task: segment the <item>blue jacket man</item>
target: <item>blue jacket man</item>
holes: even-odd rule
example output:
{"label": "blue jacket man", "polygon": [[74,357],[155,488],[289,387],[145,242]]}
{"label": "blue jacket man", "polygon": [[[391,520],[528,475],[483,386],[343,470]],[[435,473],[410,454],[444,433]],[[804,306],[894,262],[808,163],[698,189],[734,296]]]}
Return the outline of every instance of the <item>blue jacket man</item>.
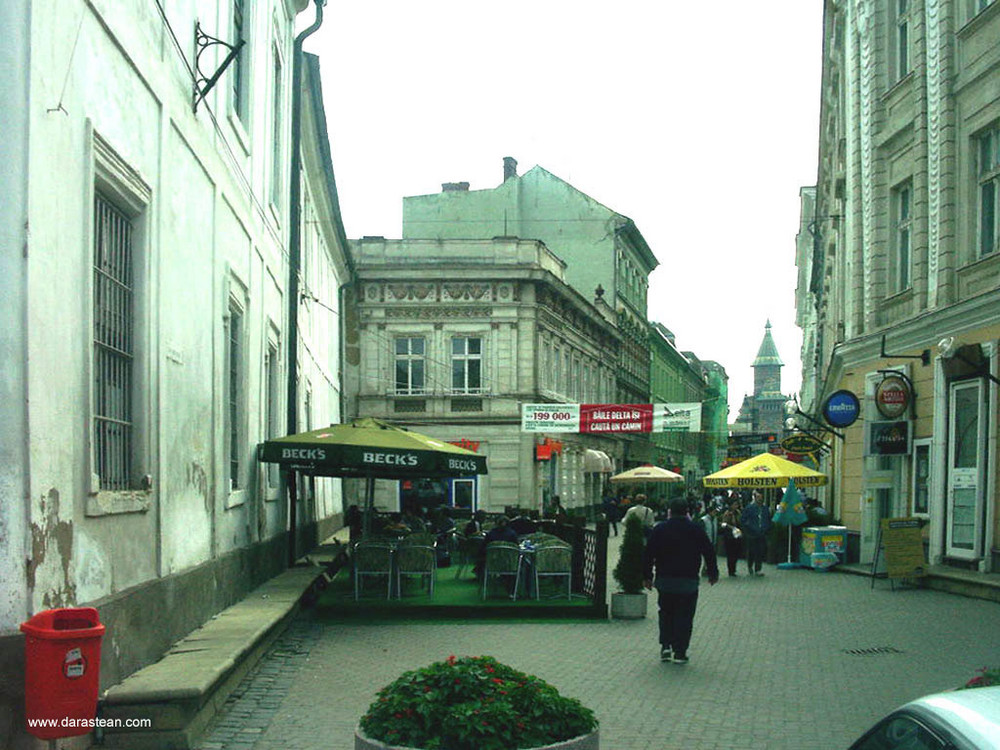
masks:
{"label": "blue jacket man", "polygon": [[741,515],[740,525],[746,540],[748,574],[752,576],[763,576],[762,566],[766,550],[766,535],[772,524],[770,514],[767,508],[762,504],[760,491],[753,490],[751,502],[744,509]]}
{"label": "blue jacket man", "polygon": [[697,603],[700,567],[703,559],[707,570],[709,583],[713,585],[718,581],[719,573],[715,551],[702,526],[687,518],[687,502],[683,499],[675,499],[670,503],[668,520],[655,524],[644,551],[644,584],[647,589],[652,589],[654,582],[658,592],[660,656],[661,660],[686,665]]}

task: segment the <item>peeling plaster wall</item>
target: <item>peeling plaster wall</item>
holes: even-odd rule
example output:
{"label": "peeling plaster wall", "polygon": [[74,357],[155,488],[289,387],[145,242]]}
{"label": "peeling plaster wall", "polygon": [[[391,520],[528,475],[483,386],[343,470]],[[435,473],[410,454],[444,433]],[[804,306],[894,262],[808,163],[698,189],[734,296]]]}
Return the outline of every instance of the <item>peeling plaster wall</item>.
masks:
{"label": "peeling plaster wall", "polygon": [[[0,77],[0,101],[4,102],[4,136],[0,141],[0,196],[0,298],[0,360],[5,364],[0,383],[0,446],[0,635],[13,630],[26,614],[25,556],[27,487],[26,410],[27,389],[25,351],[27,333],[25,311],[27,302],[26,263],[23,252],[28,236],[27,211],[29,124],[29,76],[31,52],[29,42],[30,0],[8,0],[0,4],[0,28],[4,29],[5,39],[0,48],[0,66],[6,73]],[[0,706],[0,747],[3,743],[4,712]]]}

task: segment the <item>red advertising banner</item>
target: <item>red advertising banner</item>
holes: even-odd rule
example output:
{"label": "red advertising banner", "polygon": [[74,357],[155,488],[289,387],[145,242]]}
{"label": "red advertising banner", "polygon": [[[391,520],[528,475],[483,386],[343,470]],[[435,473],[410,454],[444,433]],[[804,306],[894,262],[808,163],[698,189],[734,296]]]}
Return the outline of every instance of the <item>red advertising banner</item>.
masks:
{"label": "red advertising banner", "polygon": [[580,404],[579,433],[611,433],[648,432],[652,430],[654,409],[652,404]]}

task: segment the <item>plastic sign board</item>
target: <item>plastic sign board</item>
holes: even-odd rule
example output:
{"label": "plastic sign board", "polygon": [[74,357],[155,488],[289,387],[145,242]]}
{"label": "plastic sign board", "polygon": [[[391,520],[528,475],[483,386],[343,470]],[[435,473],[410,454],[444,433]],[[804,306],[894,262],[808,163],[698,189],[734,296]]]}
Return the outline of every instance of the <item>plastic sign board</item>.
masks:
{"label": "plastic sign board", "polygon": [[912,423],[908,420],[900,420],[898,421],[877,421],[867,423],[865,454],[869,456],[882,455],[908,455],[911,451],[911,431]]}
{"label": "plastic sign board", "polygon": [[926,572],[923,539],[920,519],[912,517],[880,519],[881,540],[884,547],[887,573],[888,578],[912,578],[925,576]]}
{"label": "plastic sign board", "polygon": [[522,404],[522,432],[556,432],[605,434],[662,432],[673,431],[698,432],[701,428],[701,403],[688,403],[636,404]]}
{"label": "plastic sign board", "polygon": [[897,375],[886,375],[878,385],[875,392],[875,405],[881,415],[890,420],[898,419],[906,412],[911,402],[912,396],[909,386],[903,378]]}
{"label": "plastic sign board", "polygon": [[675,403],[653,404],[652,432],[698,432],[701,428],[701,419],[702,405],[699,401],[692,403]]}
{"label": "plastic sign board", "polygon": [[580,404],[522,404],[522,432],[580,432]]}
{"label": "plastic sign board", "polygon": [[794,433],[781,440],[780,444],[781,448],[791,454],[804,455],[811,455],[822,450],[825,446],[819,439],[806,433]]}
{"label": "plastic sign board", "polygon": [[838,390],[829,396],[823,404],[822,411],[824,418],[832,427],[843,428],[852,425],[860,415],[860,403],[858,397],[852,392],[848,390]]}

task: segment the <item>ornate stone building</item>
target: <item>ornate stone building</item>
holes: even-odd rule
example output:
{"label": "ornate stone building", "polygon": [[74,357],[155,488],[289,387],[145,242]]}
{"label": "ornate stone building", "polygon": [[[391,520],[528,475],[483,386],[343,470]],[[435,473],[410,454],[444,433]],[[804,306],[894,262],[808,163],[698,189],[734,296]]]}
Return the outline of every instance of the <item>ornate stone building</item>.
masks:
{"label": "ornate stone building", "polygon": [[502,237],[489,240],[388,240],[370,237],[351,243],[358,281],[354,294],[359,360],[348,364],[345,389],[349,415],[384,417],[442,439],[471,447],[488,457],[489,474],[478,478],[410,486],[396,482],[378,482],[376,505],[395,511],[411,500],[430,505],[443,503],[501,511],[507,504],[541,509],[552,494],[559,494],[565,508],[597,503],[605,475],[622,462],[623,438],[576,434],[542,435],[521,432],[521,403],[602,403],[613,397],[621,338],[610,307],[600,298],[586,299],[565,282],[566,265],[540,242]]}
{"label": "ornate stone building", "polygon": [[[991,0],[853,1],[825,0],[819,167],[814,209],[802,217],[812,241],[811,253],[801,253],[798,305],[812,351],[804,367],[803,408],[818,416],[827,396],[848,389],[861,399],[861,419],[842,431],[824,467],[832,476],[826,504],[849,527],[861,562],[873,559],[882,517],[917,516],[928,520],[924,532],[930,562],[988,571],[998,568],[997,356],[1000,333],[1000,251],[1000,4]],[[907,407],[899,412],[879,388],[890,376],[904,382]],[[891,425],[898,439],[887,451],[885,424]]]}
{"label": "ornate stone building", "polygon": [[[648,276],[659,263],[633,220],[607,207],[538,165],[518,176],[516,160],[508,156],[504,160],[503,182],[495,188],[469,191],[469,182],[445,183],[440,193],[403,198],[403,238],[469,238],[516,237],[537,239],[545,243],[552,252],[566,262],[565,282],[589,299],[597,293],[613,310],[621,336],[614,390],[607,395],[610,403],[648,403],[650,399],[650,357],[647,315]],[[652,461],[648,435],[636,434],[626,439],[626,466]]]}

